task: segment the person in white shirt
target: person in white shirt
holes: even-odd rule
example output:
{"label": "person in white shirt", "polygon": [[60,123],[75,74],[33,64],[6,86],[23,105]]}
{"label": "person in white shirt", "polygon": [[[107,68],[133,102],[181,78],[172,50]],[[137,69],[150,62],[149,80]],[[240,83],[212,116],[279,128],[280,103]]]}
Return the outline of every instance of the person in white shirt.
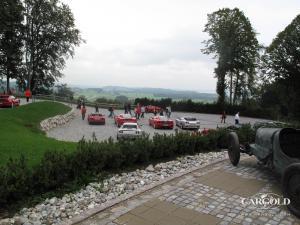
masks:
{"label": "person in white shirt", "polygon": [[238,125],[239,123],[240,118],[239,117],[239,113],[238,111],[235,115],[235,125]]}
{"label": "person in white shirt", "polygon": [[144,118],[145,108],[143,105],[141,108],[141,118]]}

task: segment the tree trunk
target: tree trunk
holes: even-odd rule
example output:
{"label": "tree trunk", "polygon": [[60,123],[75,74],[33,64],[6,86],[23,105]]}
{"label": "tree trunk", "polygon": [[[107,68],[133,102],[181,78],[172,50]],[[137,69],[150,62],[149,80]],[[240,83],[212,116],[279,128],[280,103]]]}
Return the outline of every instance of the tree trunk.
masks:
{"label": "tree trunk", "polygon": [[234,74],[230,73],[230,105],[232,105],[232,101],[233,87],[233,75]]}
{"label": "tree trunk", "polygon": [[233,101],[233,105],[235,105],[237,100],[237,96],[238,98],[237,94],[239,86],[239,71],[237,71],[236,74],[236,80],[234,94]]}
{"label": "tree trunk", "polygon": [[[10,93],[10,79],[8,74],[7,75],[6,86],[7,94]],[[8,73],[8,71],[6,72]]]}

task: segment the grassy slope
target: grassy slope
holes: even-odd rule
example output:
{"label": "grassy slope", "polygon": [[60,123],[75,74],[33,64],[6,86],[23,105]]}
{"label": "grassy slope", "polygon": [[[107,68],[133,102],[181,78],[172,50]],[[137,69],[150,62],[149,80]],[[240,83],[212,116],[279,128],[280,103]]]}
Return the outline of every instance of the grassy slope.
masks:
{"label": "grassy slope", "polygon": [[76,148],[76,144],[72,143],[59,141],[49,138],[47,138],[43,132],[39,130],[39,122],[47,118],[60,114],[64,114],[70,110],[70,108],[60,103],[48,102],[38,102],[12,109],[8,109],[0,110],[0,165],[5,164],[10,157],[14,158],[19,157],[22,153],[26,158],[31,166],[39,162],[44,152],[48,150],[60,150],[71,151]]}

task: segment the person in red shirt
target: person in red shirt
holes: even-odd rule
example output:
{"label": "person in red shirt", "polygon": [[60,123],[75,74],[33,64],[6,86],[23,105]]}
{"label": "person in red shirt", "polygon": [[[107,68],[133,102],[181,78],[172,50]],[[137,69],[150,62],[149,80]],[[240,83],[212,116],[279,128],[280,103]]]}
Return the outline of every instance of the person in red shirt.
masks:
{"label": "person in red shirt", "polygon": [[29,102],[29,98],[31,97],[31,93],[30,89],[26,89],[25,93],[26,101]]}
{"label": "person in red shirt", "polygon": [[84,120],[85,119],[86,109],[85,105],[83,104],[81,107],[82,120]]}

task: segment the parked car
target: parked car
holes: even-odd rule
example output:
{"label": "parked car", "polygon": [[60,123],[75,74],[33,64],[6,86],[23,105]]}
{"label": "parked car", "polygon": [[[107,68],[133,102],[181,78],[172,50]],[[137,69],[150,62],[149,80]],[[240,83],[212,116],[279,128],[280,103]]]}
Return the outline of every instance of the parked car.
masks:
{"label": "parked car", "polygon": [[149,105],[145,107],[145,112],[148,113],[152,113],[156,112],[159,113],[160,112],[162,108],[157,106]]}
{"label": "parked car", "polygon": [[9,95],[0,95],[0,107],[10,107],[19,106],[20,104],[20,99],[13,97],[15,96]]}
{"label": "parked car", "polygon": [[114,117],[115,123],[118,127],[122,127],[120,126],[124,124],[125,123],[129,123],[127,122],[133,123],[137,123],[137,121],[136,117],[131,116],[133,115],[127,114],[122,114],[118,115]]}
{"label": "parked car", "polygon": [[149,125],[153,127],[154,129],[165,128],[169,129],[173,129],[174,125],[174,124],[173,120],[170,119],[165,116],[153,116],[149,118]]}
{"label": "parked car", "polygon": [[197,119],[193,117],[180,117],[175,120],[176,124],[176,126],[180,127],[182,129],[199,129],[200,127],[200,121]]}
{"label": "parked car", "polygon": [[91,124],[104,125],[105,123],[105,116],[103,114],[99,113],[92,113],[88,115],[88,123]]}
{"label": "parked car", "polygon": [[117,137],[118,140],[123,139],[134,139],[142,136],[142,131],[138,124],[136,123],[129,123],[125,122],[118,130]]}
{"label": "parked car", "polygon": [[234,166],[238,165],[240,158],[240,153],[245,153],[249,155],[254,155],[259,160],[261,164],[269,168],[281,176],[282,190],[284,197],[290,199],[290,204],[287,205],[288,209],[295,215],[300,218],[300,153],[299,149],[300,143],[300,129],[288,128],[275,128],[259,128],[256,132],[255,143],[250,143],[240,144],[237,133],[233,132],[229,133],[228,138],[228,153],[230,161]]}

